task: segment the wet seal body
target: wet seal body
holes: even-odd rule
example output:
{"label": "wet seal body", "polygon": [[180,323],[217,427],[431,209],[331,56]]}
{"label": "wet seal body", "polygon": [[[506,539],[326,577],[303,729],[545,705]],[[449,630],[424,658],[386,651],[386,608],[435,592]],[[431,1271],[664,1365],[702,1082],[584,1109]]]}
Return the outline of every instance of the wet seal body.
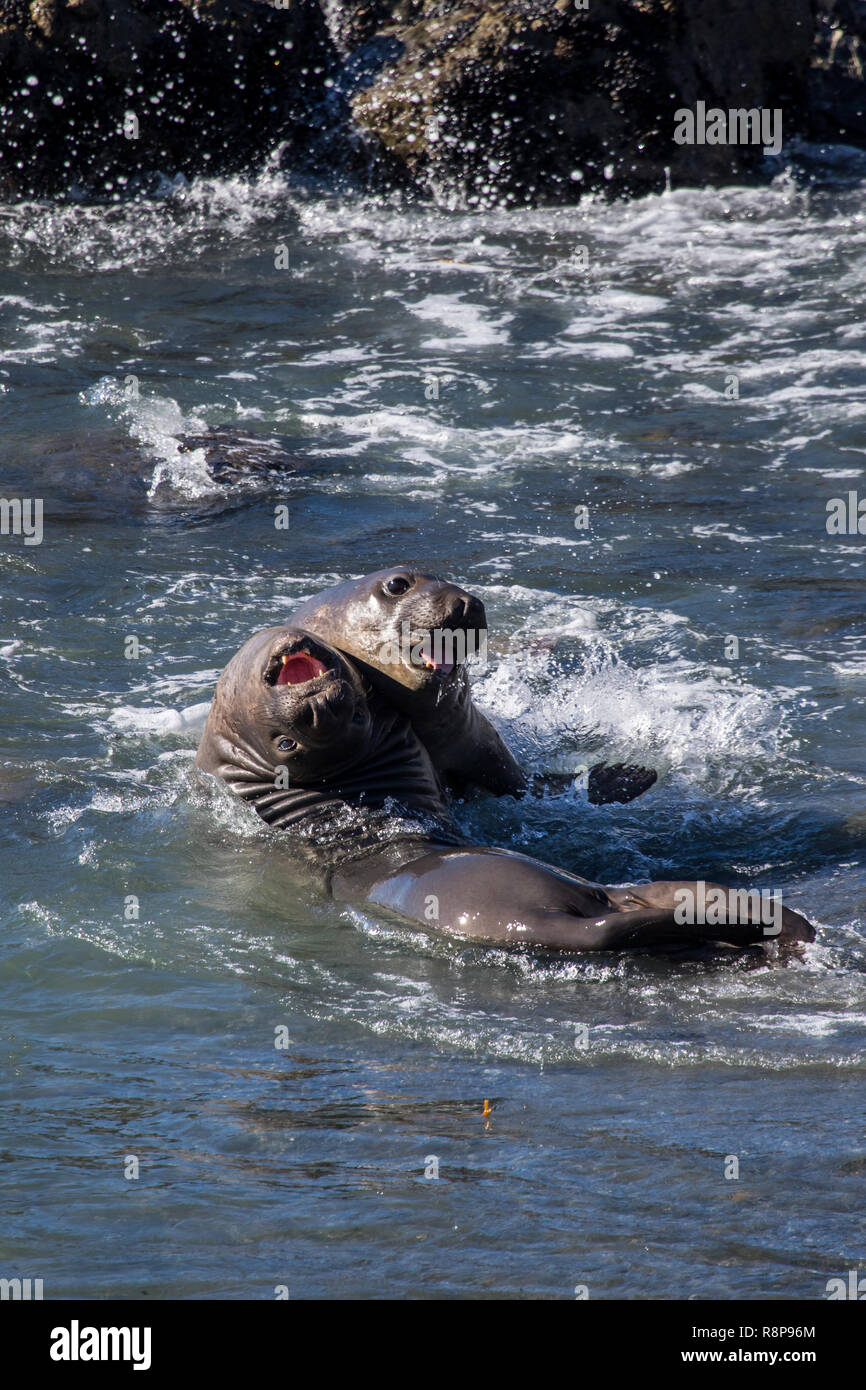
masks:
{"label": "wet seal body", "polygon": [[311,815],[342,804],[381,805],[391,797],[410,810],[447,818],[447,802],[429,757],[403,716],[380,701],[371,701],[359,671],[335,650],[303,630],[277,626],[258,633],[242,646],[220,676],[196,757],[196,767],[221,778],[269,824],[281,829],[308,820]]}
{"label": "wet seal body", "polygon": [[[769,938],[758,913],[726,923],[681,922],[681,891],[697,891],[698,884],[662,883],[609,889],[511,851],[462,843],[449,819],[447,800],[428,754],[406,718],[366,686],[354,664],[320,638],[300,628],[272,627],[248,640],[220,676],[195,765],[225,782],[274,828],[312,827],[327,859],[325,882],[336,900],[376,906],[424,929],[491,944],[565,951],[656,949],[677,951],[706,944],[740,948],[811,941],[813,928],[799,915],[783,908],[779,929]],[[390,833],[374,813],[400,805],[416,818],[413,827]],[[349,824],[339,815],[347,807],[358,813]]]}
{"label": "wet seal body", "polygon": [[446,659],[451,653],[439,654],[436,634],[454,633],[454,646],[477,651],[477,634],[486,636],[487,620],[482,602],[462,588],[436,576],[397,566],[342,583],[313,596],[294,611],[289,621],[310,630],[352,658],[375,689],[408,718],[440,775],[458,786],[475,784],[497,795],[521,793],[528,786],[524,774],[495,729],[473,703],[464,661]]}
{"label": "wet seal body", "polygon": [[[437,576],[400,566],[338,584],[312,597],[295,610],[289,621],[320,635],[325,641],[351,656],[377,691],[408,717],[442,778],[458,791],[472,785],[498,795],[559,790],[572,784],[568,777],[528,779],[490,722],[473,703],[464,661],[486,643],[487,621],[482,601],[461,587]],[[590,770],[588,795],[593,804],[634,799],[656,781],[655,771],[621,765],[610,767],[602,764]]]}

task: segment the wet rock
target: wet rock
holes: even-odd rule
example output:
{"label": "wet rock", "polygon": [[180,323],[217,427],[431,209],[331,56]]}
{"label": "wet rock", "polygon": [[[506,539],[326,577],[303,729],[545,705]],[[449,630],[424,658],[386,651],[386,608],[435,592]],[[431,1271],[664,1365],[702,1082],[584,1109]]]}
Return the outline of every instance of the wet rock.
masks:
{"label": "wet rock", "polygon": [[322,0],[322,6],[328,28],[336,47],[342,56],[346,56],[377,35],[383,26],[398,20],[405,24],[420,16],[423,9],[422,0],[356,0]]}
{"label": "wet rock", "polygon": [[587,190],[629,193],[750,177],[762,166],[763,143],[678,143],[674,137],[678,109],[780,109],[784,137],[803,131],[822,139],[866,143],[863,57],[866,40],[866,5],[860,0],[431,0],[0,0],[0,197],[61,192],[77,187],[105,197],[155,185],[159,177],[253,170],[278,147],[281,167],[333,181],[335,177],[475,204],[571,201]]}
{"label": "wet rock", "polygon": [[212,478],[220,484],[236,481],[245,477],[259,474],[274,475],[314,473],[325,471],[325,465],[303,457],[304,440],[281,437],[238,434],[235,430],[215,428],[198,435],[181,435],[178,440],[180,453],[198,453],[205,463]]}
{"label": "wet rock", "polygon": [[820,140],[866,145],[866,8],[866,4],[852,0],[816,0],[816,25],[810,77],[810,135]]}
{"label": "wet rock", "polygon": [[415,184],[446,198],[453,192],[476,203],[572,200],[588,188],[635,193],[663,187],[669,170],[673,184],[724,181],[756,170],[763,157],[761,145],[679,144],[674,142],[675,112],[703,100],[708,108],[782,108],[786,134],[802,122],[813,28],[810,0],[787,0],[782,14],[777,0],[721,0],[709,6],[692,0],[591,0],[581,9],[571,0],[424,0],[414,3],[391,4],[389,22],[371,33],[371,21],[341,31],[361,40],[351,58],[368,57],[366,72],[349,98],[356,121],[410,174]]}
{"label": "wet rock", "polygon": [[327,79],[338,59],[316,0],[171,0],[0,0],[0,191],[7,195],[65,191],[76,184],[96,193],[117,193],[155,176],[234,171],[255,165],[281,140],[295,161],[319,157],[328,126]]}

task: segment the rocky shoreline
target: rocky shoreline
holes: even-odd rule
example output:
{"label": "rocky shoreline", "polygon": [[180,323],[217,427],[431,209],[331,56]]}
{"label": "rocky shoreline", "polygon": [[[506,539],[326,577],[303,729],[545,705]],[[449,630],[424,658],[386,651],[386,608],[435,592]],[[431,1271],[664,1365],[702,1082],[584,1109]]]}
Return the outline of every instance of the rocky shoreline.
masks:
{"label": "rocky shoreline", "polygon": [[[584,192],[602,190],[618,195],[766,176],[768,123],[775,112],[780,135],[866,146],[866,4],[856,0],[534,0],[0,0],[0,195],[9,198],[75,193],[114,198],[180,174],[251,172],[278,150],[281,167],[299,175],[477,205],[572,202]],[[763,133],[758,122],[736,124],[733,112],[767,112]],[[698,118],[682,140],[676,133],[683,110]]]}

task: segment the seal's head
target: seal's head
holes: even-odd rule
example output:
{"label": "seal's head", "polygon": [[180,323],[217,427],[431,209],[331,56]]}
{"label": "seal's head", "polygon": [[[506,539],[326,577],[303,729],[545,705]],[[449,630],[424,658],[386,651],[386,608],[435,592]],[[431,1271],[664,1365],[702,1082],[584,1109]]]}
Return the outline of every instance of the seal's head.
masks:
{"label": "seal's head", "polygon": [[371,716],[361,675],[342,655],[303,628],[271,627],[247,640],[220,676],[196,760],[199,767],[232,783],[273,786],[280,769],[285,768],[292,786],[315,786],[363,760],[371,740]]}
{"label": "seal's head", "polygon": [[482,648],[486,637],[487,619],[482,601],[459,586],[411,567],[397,566],[349,581],[322,592],[299,607],[292,617],[359,661],[409,691],[439,690],[462,678],[465,658]]}

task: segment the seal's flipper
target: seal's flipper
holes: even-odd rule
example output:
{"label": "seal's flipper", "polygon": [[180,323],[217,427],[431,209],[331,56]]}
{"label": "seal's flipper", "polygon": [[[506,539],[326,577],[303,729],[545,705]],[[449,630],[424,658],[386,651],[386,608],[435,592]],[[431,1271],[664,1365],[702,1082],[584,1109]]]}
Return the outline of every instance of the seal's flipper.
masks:
{"label": "seal's flipper", "polygon": [[635,765],[619,764],[609,765],[602,763],[593,767],[589,773],[587,788],[588,799],[593,806],[614,803],[628,803],[644,793],[657,781],[658,775],[655,770]]}
{"label": "seal's flipper", "polygon": [[[658,775],[655,770],[633,765],[620,764],[608,765],[603,763],[595,766],[589,772],[587,792],[589,802],[594,805],[629,802],[641,795],[657,782]],[[536,797],[560,793],[575,788],[576,777],[569,774],[543,773],[533,775],[527,789]]]}

